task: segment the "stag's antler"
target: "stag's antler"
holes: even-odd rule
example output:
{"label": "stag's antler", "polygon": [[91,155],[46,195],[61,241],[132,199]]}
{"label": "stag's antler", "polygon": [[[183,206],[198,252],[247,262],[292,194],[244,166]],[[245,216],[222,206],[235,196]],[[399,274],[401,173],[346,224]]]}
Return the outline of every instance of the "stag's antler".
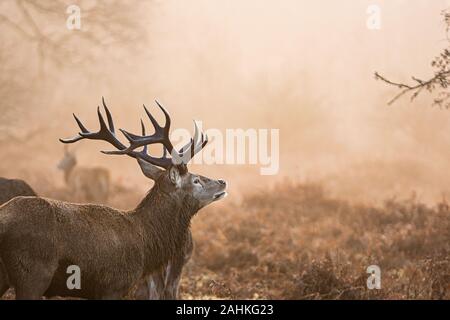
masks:
{"label": "stag's antler", "polygon": [[[150,135],[145,135],[145,127],[141,118],[142,136],[136,135],[122,129],[119,129],[131,144],[127,147],[116,137],[114,125],[111,114],[105,103],[103,96],[102,102],[108,121],[107,126],[100,111],[100,107],[98,107],[97,112],[100,124],[100,128],[98,132],[89,132],[75,114],[73,115],[81,131],[77,136],[67,139],[59,139],[64,143],[73,143],[83,139],[98,140],[106,141],[119,150],[111,151],[101,151],[101,153],[119,155],[127,155],[137,159],[141,159],[150,163],[161,167],[167,169],[173,164],[187,164],[193,157],[197,153],[205,146],[208,141],[208,137],[201,132],[199,140],[199,130],[196,122],[194,120],[194,138],[177,152],[174,148],[169,138],[171,120],[169,114],[161,104],[156,100],[158,106],[163,112],[165,116],[165,124],[162,128],[145,106],[144,107],[146,113],[152,123],[155,130],[154,134]],[[163,146],[163,156],[159,158],[151,156],[147,153],[147,145],[161,143]],[[135,151],[138,147],[143,147],[143,151]],[[167,150],[172,156],[171,158],[167,157]]]}

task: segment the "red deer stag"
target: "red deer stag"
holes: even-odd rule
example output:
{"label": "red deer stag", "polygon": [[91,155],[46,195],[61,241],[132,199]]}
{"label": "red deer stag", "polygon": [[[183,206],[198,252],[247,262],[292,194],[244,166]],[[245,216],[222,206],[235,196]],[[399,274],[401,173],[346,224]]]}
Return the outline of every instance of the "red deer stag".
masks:
{"label": "red deer stag", "polygon": [[[136,159],[144,175],[155,181],[154,186],[135,209],[125,212],[101,205],[91,204],[76,204],[39,197],[16,197],[0,208],[0,296],[10,287],[15,287],[17,299],[38,299],[43,296],[66,296],[96,299],[116,299],[124,297],[139,281],[159,272],[174,259],[184,256],[189,239],[190,221],[201,208],[226,196],[226,183],[222,180],[215,180],[188,172],[187,162],[206,145],[207,137],[199,133],[196,123],[194,137],[179,151],[175,150],[169,138],[171,119],[166,110],[157,102],[165,117],[165,125],[161,127],[145,107],[146,112],[155,129],[153,135],[145,135],[145,128],[141,120],[143,135],[133,134],[121,129],[129,144],[125,145],[116,137],[112,116],[103,101],[108,125],[98,109],[100,128],[98,132],[90,132],[75,115],[75,119],[81,131],[75,138],[60,140],[65,143],[73,143],[83,139],[106,141],[118,150],[102,153],[126,155]],[[81,288],[72,290],[67,287],[68,267],[76,265],[81,272]],[[162,144],[165,152],[162,157],[151,156],[147,151],[147,145]]]}

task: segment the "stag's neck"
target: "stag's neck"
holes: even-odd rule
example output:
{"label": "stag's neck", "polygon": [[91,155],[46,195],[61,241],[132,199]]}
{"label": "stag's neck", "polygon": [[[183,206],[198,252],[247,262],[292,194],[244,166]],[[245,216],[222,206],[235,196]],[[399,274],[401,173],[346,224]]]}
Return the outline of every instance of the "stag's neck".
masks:
{"label": "stag's neck", "polygon": [[146,273],[151,273],[163,266],[173,257],[181,253],[187,239],[191,218],[197,210],[194,207],[187,199],[177,199],[172,195],[165,193],[156,186],[145,196],[145,197],[137,207],[130,214],[142,228],[145,252],[145,265]]}

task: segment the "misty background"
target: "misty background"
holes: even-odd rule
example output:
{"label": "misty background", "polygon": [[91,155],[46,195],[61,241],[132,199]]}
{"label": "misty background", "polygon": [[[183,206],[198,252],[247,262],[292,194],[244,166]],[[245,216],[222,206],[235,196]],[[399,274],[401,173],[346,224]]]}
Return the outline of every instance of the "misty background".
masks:
{"label": "misty background", "polygon": [[[0,176],[25,178],[40,193],[44,184],[63,184],[62,173],[55,168],[64,151],[58,138],[73,136],[79,131],[71,114],[76,113],[89,129],[97,130],[96,107],[104,96],[118,126],[133,132],[139,132],[139,119],[144,116],[142,103],[158,112],[153,102],[156,97],[171,112],[173,128],[192,128],[192,119],[203,120],[203,128],[280,128],[280,172],[274,176],[260,176],[259,166],[221,165],[192,165],[192,171],[228,180],[231,199],[238,198],[243,192],[264,189],[283,179],[322,182],[334,195],[352,200],[372,202],[395,196],[408,197],[413,194],[423,201],[435,201],[449,196],[450,110],[430,107],[430,99],[425,93],[412,103],[405,97],[388,107],[387,103],[396,93],[396,89],[374,79],[373,72],[378,71],[400,81],[409,81],[412,74],[428,79],[432,72],[429,62],[447,45],[445,26],[440,14],[450,3],[444,0],[336,1],[302,1],[298,0],[268,1],[247,0],[143,1],[80,1],[82,30],[67,30],[66,25],[68,1],[49,1],[5,0],[0,3],[0,100]],[[99,151],[110,147],[102,142],[84,141],[75,146],[80,165],[90,166],[97,165],[110,169],[114,180],[146,191],[151,185],[131,158],[102,155]],[[377,4],[381,9],[381,30],[367,29],[367,6]]]}

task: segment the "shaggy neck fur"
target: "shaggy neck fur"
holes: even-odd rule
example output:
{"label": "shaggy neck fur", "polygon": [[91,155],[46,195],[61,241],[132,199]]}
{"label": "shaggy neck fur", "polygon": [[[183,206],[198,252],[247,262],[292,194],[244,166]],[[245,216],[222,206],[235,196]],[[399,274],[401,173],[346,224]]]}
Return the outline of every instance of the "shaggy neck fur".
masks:
{"label": "shaggy neck fur", "polygon": [[172,258],[183,251],[184,245],[187,240],[191,219],[198,210],[198,202],[194,199],[187,197],[181,198],[175,194],[169,194],[165,192],[156,184],[149,192],[137,207],[130,213],[133,218],[137,219],[142,228],[145,253],[145,273],[151,273],[163,266]]}

